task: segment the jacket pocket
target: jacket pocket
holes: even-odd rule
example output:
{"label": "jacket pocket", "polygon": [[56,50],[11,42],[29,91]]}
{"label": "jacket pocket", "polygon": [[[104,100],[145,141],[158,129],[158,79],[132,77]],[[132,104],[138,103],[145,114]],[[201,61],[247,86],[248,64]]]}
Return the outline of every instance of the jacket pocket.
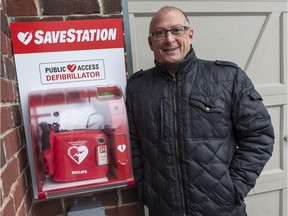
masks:
{"label": "jacket pocket", "polygon": [[259,100],[263,101],[262,96],[255,90],[249,93],[249,97],[253,100]]}
{"label": "jacket pocket", "polygon": [[221,138],[226,137],[229,132],[231,127],[230,114],[230,110],[223,101],[218,98],[214,97],[210,97],[199,95],[190,95],[189,100],[189,121],[190,132],[193,138]]}
{"label": "jacket pocket", "polygon": [[214,112],[220,112],[220,113],[224,111],[225,105],[220,99],[213,97],[208,97],[195,95],[191,95],[189,99],[189,102],[190,106],[194,106],[200,109],[205,112],[209,113]]}

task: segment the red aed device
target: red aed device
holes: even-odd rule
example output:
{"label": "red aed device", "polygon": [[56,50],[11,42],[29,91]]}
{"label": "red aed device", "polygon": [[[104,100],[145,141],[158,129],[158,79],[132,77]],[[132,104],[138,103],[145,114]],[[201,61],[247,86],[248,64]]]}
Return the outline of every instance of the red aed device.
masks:
{"label": "red aed device", "polygon": [[[80,130],[59,132],[55,132],[55,128],[52,126],[47,126],[42,123],[41,126],[43,130],[42,139],[42,146],[44,163],[45,169],[44,167],[45,174],[51,176],[54,181],[59,182],[64,182],[90,179],[97,178],[102,178],[106,176],[108,172],[108,164],[109,160],[108,147],[108,141],[105,133],[93,130]],[[48,135],[44,134],[48,132]]]}
{"label": "red aed device", "polygon": [[71,188],[76,190],[91,187],[108,188],[121,185],[130,185],[134,184],[132,169],[130,145],[128,126],[125,105],[120,87],[112,85],[113,86],[101,86],[79,87],[34,91],[30,92],[29,97],[29,104],[31,133],[34,156],[36,174],[38,185],[39,193],[49,194],[53,194],[71,192]]}

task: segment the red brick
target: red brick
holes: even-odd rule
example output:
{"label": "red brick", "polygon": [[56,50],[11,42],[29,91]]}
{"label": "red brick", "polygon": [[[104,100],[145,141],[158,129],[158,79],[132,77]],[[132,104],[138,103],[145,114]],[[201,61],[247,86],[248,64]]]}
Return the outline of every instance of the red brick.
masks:
{"label": "red brick", "polygon": [[138,202],[138,195],[136,187],[129,187],[131,188],[126,188],[121,190],[121,196],[122,204],[125,204],[134,202]]}
{"label": "red brick", "polygon": [[[10,36],[10,30],[8,21],[6,15],[5,15],[3,10],[0,11],[1,13],[1,31],[2,29],[9,38]],[[3,0],[3,8],[6,8],[4,5],[5,2]]]}
{"label": "red brick", "polygon": [[31,190],[31,184],[30,186],[27,190],[27,192],[25,198],[25,204],[26,214],[30,216],[31,215],[33,214],[31,214],[32,208],[32,202],[33,204],[32,199],[32,194],[30,190]]}
{"label": "red brick", "polygon": [[4,63],[6,68],[6,78],[12,80],[16,80],[16,74],[15,65],[12,59],[6,57],[2,58],[4,59]]}
{"label": "red brick", "polygon": [[[53,216],[61,214],[66,211],[62,208],[62,203],[60,199],[55,199],[57,200],[48,200],[37,202],[36,201],[33,205],[33,216]],[[45,211],[43,210],[46,209]]]}
{"label": "red brick", "polygon": [[15,186],[15,190],[13,191],[13,195],[15,206],[15,207],[17,210],[20,206],[22,202],[25,197],[26,189],[24,177],[22,174],[18,179]]}
{"label": "red brick", "polygon": [[13,93],[14,98],[14,102],[20,102],[20,101],[19,86],[17,82],[13,82],[13,86],[14,94]]}
{"label": "red brick", "polygon": [[100,13],[100,7],[98,1],[92,0],[73,0],[74,4],[73,13],[76,14],[87,14]]}
{"label": "red brick", "polygon": [[0,65],[0,77],[4,77],[2,78],[6,77],[6,74],[4,68],[4,59],[3,61],[4,57],[1,52],[0,57],[0,62],[1,60]]}
{"label": "red brick", "polygon": [[96,194],[96,197],[98,197],[98,199],[102,204],[104,206],[112,206],[117,204],[118,194],[118,190],[114,189],[116,190],[111,190],[103,192],[100,192]]}
{"label": "red brick", "polygon": [[0,110],[1,124],[1,128],[0,130],[1,134],[8,130],[10,127],[11,129],[12,123],[12,118],[11,111],[11,107],[7,106],[8,107],[1,107]]}
{"label": "red brick", "polygon": [[62,15],[83,14],[87,14],[100,13],[100,7],[98,1],[92,0],[69,0],[71,1],[63,0],[43,0],[43,14],[46,15]]}
{"label": "red brick", "polygon": [[0,167],[2,168],[6,163],[7,162],[6,157],[4,153],[4,149],[2,139],[1,137],[0,142],[0,160],[1,164]]}
{"label": "red brick", "polygon": [[122,10],[121,0],[107,0],[103,1],[104,12],[102,13],[107,14],[120,14]]}
{"label": "red brick", "polygon": [[42,1],[43,7],[43,14],[46,15],[68,15],[73,13],[73,3],[72,1],[60,0],[44,0]]}
{"label": "red brick", "polygon": [[21,148],[18,154],[17,160],[18,159],[19,172],[22,173],[28,166],[28,162],[26,152],[27,152],[26,148],[22,147],[24,148]]}
{"label": "red brick", "polygon": [[117,207],[113,208],[109,208],[105,209],[105,215],[108,216],[112,216],[119,215],[118,212],[118,211]]}
{"label": "red brick", "polygon": [[109,208],[105,209],[105,215],[108,216],[116,216],[114,215],[123,216],[137,216],[139,215],[138,210],[138,205],[136,204],[131,204],[133,205],[122,206],[113,208]]}
{"label": "red brick", "polygon": [[7,80],[2,78],[0,78],[1,92],[1,102],[11,102],[15,101],[14,92],[14,86],[12,81],[11,80]]}
{"label": "red brick", "polygon": [[12,188],[11,189],[12,184],[16,181],[19,174],[17,160],[16,158],[11,159],[13,160],[8,161],[7,165],[3,170],[1,173],[2,184],[3,188],[3,194],[4,198],[8,197],[9,194]]}
{"label": "red brick", "polygon": [[8,200],[4,200],[8,202],[4,204],[2,211],[0,211],[0,215],[7,216],[14,216],[16,213],[14,203],[12,198],[10,197],[8,198],[6,199]]}
{"label": "red brick", "polygon": [[[5,16],[6,12],[6,2],[7,1],[3,0],[0,2],[1,4],[1,14],[2,16],[2,9],[3,11],[4,16],[6,19],[6,14]],[[5,13],[5,14],[4,15],[4,13]],[[1,18],[2,18],[3,17],[1,17]]]}
{"label": "red brick", "polygon": [[5,35],[4,31],[1,30],[1,50],[2,54],[8,54],[8,45],[9,41],[8,43],[8,38],[6,34]]}
{"label": "red brick", "polygon": [[14,128],[14,130],[13,130],[3,137],[3,144],[5,153],[7,160],[11,160],[9,159],[12,158],[20,148],[19,138],[18,129],[19,128]]}
{"label": "red brick", "polygon": [[13,126],[16,127],[21,125],[22,121],[20,110],[20,109],[19,105],[13,105],[12,107],[11,105],[12,118],[13,122]]}
{"label": "red brick", "polygon": [[21,127],[18,127],[19,138],[19,142],[20,146],[22,146],[26,144],[26,140],[24,126],[19,126]]}
{"label": "red brick", "polygon": [[24,16],[37,15],[37,9],[35,3],[37,1],[31,0],[4,0],[4,9],[6,12],[8,17],[9,16]]}
{"label": "red brick", "polygon": [[13,51],[11,39],[10,37],[8,40],[8,51],[7,49],[8,54],[7,52],[9,58],[12,59],[13,55]]}
{"label": "red brick", "polygon": [[131,205],[121,206],[119,209],[119,216],[137,216],[138,214],[138,204],[133,204]]}
{"label": "red brick", "polygon": [[19,207],[18,209],[16,206],[17,212],[15,216],[27,216],[25,204],[24,203],[20,206]]}

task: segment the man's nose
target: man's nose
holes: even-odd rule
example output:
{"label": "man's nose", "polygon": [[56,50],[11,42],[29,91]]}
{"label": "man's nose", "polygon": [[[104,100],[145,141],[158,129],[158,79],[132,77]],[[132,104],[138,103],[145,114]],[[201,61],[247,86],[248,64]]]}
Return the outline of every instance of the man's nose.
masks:
{"label": "man's nose", "polygon": [[174,41],[175,39],[174,35],[170,32],[172,31],[168,31],[165,36],[165,40],[168,41]]}

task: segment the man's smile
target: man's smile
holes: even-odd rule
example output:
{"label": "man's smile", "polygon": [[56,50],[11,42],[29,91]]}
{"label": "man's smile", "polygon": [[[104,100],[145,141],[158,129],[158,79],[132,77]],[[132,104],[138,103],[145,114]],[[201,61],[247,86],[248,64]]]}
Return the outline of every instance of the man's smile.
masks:
{"label": "man's smile", "polygon": [[177,48],[167,48],[161,49],[165,52],[172,52],[178,49],[180,47],[175,47]]}

